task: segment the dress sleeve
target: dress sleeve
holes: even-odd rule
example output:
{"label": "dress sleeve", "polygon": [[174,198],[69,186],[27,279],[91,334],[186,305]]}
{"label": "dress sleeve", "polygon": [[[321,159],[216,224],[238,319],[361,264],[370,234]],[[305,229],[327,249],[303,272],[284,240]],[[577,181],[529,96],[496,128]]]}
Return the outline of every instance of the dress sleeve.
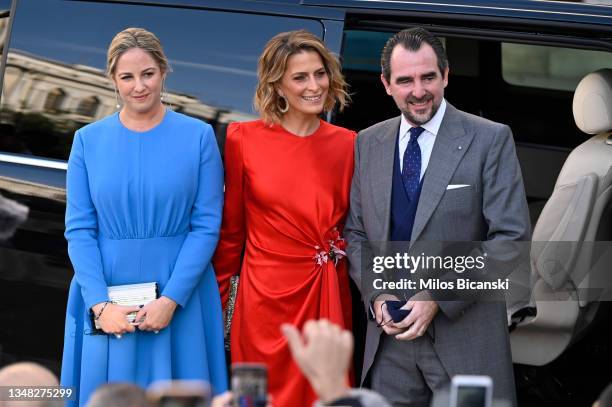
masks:
{"label": "dress sleeve", "polygon": [[212,128],[207,124],[200,141],[200,157],[197,194],[191,211],[190,222],[190,230],[182,246],[170,278],[161,295],[172,299],[184,307],[201,278],[203,273],[210,270],[209,264],[218,240],[223,203],[223,169],[219,152]]}
{"label": "dress sleeve", "polygon": [[85,162],[83,141],[81,135],[78,131],[75,135],[68,163],[66,184],[67,194],[66,216],[65,220],[66,226],[65,237],[68,242],[68,251],[74,270],[76,280],[80,287],[86,308],[88,309],[101,302],[108,301],[107,283],[104,278],[101,256],[98,243],[98,218],[96,209],[91,198],[87,168]]}
{"label": "dress sleeve", "polygon": [[242,254],[246,238],[246,232],[244,198],[244,167],[242,141],[243,143],[241,123],[232,123],[228,128],[225,149],[225,202],[220,241],[213,261],[224,310],[228,301],[230,279],[233,275],[238,274],[240,270]]}

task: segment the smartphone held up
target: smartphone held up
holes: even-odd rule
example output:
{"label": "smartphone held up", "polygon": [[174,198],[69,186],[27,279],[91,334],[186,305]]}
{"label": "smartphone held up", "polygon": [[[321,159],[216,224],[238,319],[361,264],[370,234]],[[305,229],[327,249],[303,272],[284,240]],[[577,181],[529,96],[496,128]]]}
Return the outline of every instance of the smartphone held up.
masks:
{"label": "smartphone held up", "polygon": [[450,401],[449,407],[491,407],[492,403],[493,383],[491,378],[487,376],[467,375],[458,375],[453,377],[451,382]]}
{"label": "smartphone held up", "polygon": [[234,402],[234,407],[266,407],[267,403],[267,369],[264,364],[252,363],[233,363],[231,371],[231,386]]}

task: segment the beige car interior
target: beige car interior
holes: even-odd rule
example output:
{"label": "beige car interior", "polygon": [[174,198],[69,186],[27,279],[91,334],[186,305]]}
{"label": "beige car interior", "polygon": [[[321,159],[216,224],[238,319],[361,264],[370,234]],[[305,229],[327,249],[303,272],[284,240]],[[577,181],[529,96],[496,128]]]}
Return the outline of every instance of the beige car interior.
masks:
{"label": "beige car interior", "polygon": [[573,150],[566,160],[558,177],[552,194],[541,212],[533,231],[530,259],[531,265],[531,307],[523,308],[536,311],[525,313],[510,335],[514,363],[540,366],[550,363],[587,331],[599,308],[599,301],[612,296],[610,272],[612,268],[612,255],[603,242],[612,240],[612,69],[602,69],[584,76],[575,90],[573,102],[573,113],[576,125],[583,132],[593,136]]}

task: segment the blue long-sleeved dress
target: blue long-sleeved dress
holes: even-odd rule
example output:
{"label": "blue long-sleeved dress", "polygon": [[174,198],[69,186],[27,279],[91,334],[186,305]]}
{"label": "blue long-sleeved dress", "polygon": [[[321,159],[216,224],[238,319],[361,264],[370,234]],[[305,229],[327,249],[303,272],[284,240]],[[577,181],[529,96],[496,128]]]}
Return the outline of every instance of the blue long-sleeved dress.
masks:
{"label": "blue long-sleeved dress", "polygon": [[[160,124],[147,132],[134,132],[123,126],[117,113],[77,131],[68,163],[67,184],[66,236],[69,254],[75,273],[70,289],[67,309],[61,385],[76,387],[79,396],[73,405],[84,405],[97,387],[107,382],[129,381],[144,386],[156,380],[175,379],[203,379],[210,382],[215,393],[226,391],[227,383],[219,292],[210,260],[217,243],[223,206],[223,168],[212,128],[204,122],[168,110]],[[161,294],[175,300],[178,305],[170,325],[158,333],[136,331],[117,340],[113,335],[92,335],[89,311],[93,305],[108,300],[107,286],[158,281]]]}

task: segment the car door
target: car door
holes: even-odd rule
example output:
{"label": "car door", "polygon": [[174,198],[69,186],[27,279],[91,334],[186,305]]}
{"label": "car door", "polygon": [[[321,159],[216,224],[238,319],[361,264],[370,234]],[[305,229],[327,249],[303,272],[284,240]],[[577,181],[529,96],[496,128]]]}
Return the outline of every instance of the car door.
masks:
{"label": "car door", "polygon": [[[116,112],[118,105],[112,81],[104,75],[106,50],[114,34],[129,26],[144,27],[156,34],[164,45],[172,70],[166,81],[167,92],[163,101],[170,108],[213,124],[222,151],[226,125],[230,122],[257,118],[252,106],[258,56],[269,38],[282,31],[306,29],[325,39],[335,52],[340,52],[343,12],[315,7],[306,8],[295,4],[209,1],[183,1],[178,8],[171,2],[110,1],[20,0],[14,4],[10,19],[10,35],[6,37],[2,95],[0,103],[0,194],[29,207],[29,217],[10,239],[0,242],[0,365],[17,360],[39,360],[58,373],[61,356],[67,291],[73,274],[64,239],[65,181],[67,162],[74,132],[82,126]],[[8,6],[9,1],[0,1],[0,8]],[[5,17],[0,23],[8,25]]]}

